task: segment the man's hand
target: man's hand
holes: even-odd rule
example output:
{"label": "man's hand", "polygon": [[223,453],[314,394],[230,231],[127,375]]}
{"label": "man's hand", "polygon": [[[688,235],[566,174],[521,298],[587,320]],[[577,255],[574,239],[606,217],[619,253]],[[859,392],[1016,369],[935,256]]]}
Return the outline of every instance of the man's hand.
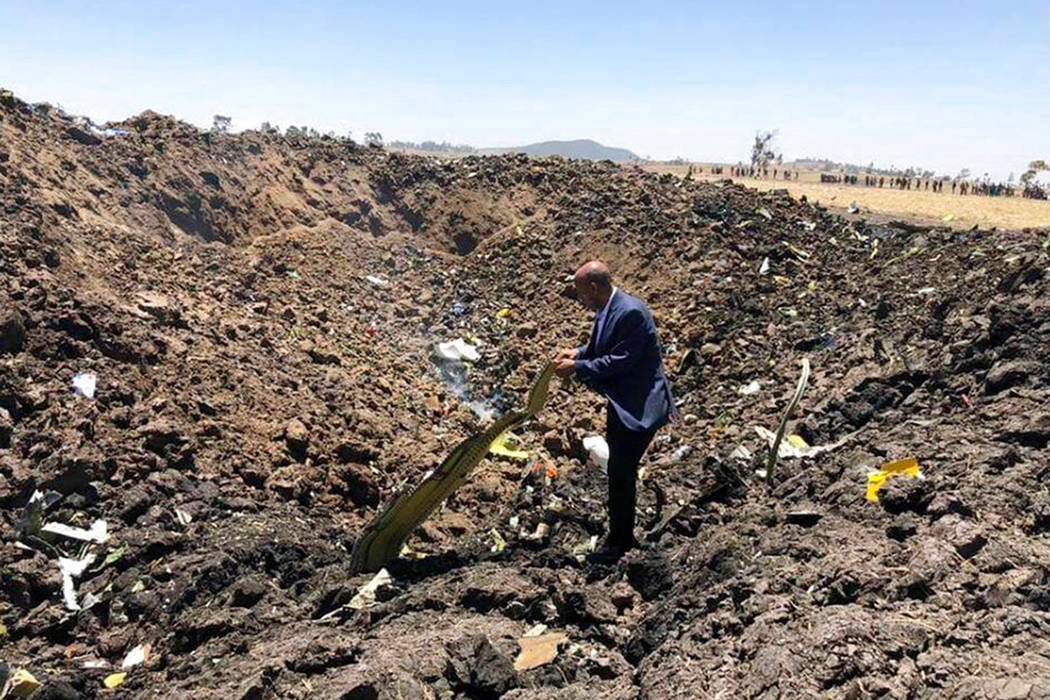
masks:
{"label": "man's hand", "polygon": [[[564,378],[568,378],[575,374],[575,362],[573,359],[559,356],[559,358],[555,360],[555,367],[554,371],[557,376]],[[572,354],[576,354],[574,350]]]}
{"label": "man's hand", "polygon": [[577,355],[577,348],[568,348],[566,349],[562,349],[558,351],[555,357],[555,361],[564,360],[575,360]]}

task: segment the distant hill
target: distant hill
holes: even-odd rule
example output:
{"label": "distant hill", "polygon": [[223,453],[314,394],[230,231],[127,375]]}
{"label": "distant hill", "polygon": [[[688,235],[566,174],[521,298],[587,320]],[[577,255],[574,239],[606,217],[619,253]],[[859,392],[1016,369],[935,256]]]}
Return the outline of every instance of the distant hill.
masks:
{"label": "distant hill", "polygon": [[556,155],[572,159],[593,160],[636,161],[641,159],[638,155],[627,149],[605,146],[593,140],[587,139],[565,141],[548,141],[517,147],[479,149],[483,153],[524,153],[531,156],[547,156]]}

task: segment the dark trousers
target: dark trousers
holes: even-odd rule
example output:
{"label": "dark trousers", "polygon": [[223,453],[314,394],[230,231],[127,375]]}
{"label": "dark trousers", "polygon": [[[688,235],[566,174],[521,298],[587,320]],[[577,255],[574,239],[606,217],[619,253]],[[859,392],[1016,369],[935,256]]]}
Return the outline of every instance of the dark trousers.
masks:
{"label": "dark trousers", "polygon": [[630,549],[634,544],[633,530],[635,518],[638,465],[657,430],[633,431],[626,428],[612,407],[608,409],[606,437],[609,448],[609,459],[607,468],[609,495],[608,503],[609,521],[609,535],[607,544],[612,547]]}

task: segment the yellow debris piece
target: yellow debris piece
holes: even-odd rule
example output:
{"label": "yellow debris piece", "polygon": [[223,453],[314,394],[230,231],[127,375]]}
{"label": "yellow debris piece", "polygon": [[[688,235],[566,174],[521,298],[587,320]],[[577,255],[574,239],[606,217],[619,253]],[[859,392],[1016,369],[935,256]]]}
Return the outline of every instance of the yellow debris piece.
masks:
{"label": "yellow debris piece", "polygon": [[804,439],[800,436],[796,434],[791,434],[787,436],[788,443],[796,447],[802,449],[808,448],[809,446]]}
{"label": "yellow debris piece", "polygon": [[127,676],[127,672],[117,672],[104,677],[103,684],[106,688],[111,689],[116,688],[124,682]]}
{"label": "yellow debris piece", "polygon": [[506,547],[506,542],[497,529],[493,528],[488,532],[494,541],[490,551],[494,553],[500,553],[504,551]]}
{"label": "yellow debris piece", "polygon": [[807,261],[810,257],[810,253],[807,252],[795,246],[789,242],[785,241],[784,240],[783,245],[798,258],[803,262]]}
{"label": "yellow debris piece", "polygon": [[11,697],[20,698],[26,698],[35,690],[40,687],[41,683],[28,671],[24,669],[18,669],[8,680],[8,685],[6,686]]}
{"label": "yellow debris piece", "polygon": [[955,219],[955,215],[950,213],[942,217],[942,221],[947,223]]}
{"label": "yellow debris piece", "polygon": [[878,501],[878,491],[888,478],[904,475],[915,477],[919,477],[919,466],[916,458],[905,458],[907,459],[896,460],[885,464],[879,469],[868,474],[866,496],[867,500],[874,502]]}
{"label": "yellow debris piece", "polygon": [[509,432],[505,432],[496,438],[492,443],[489,449],[489,453],[516,459],[527,459],[530,455],[529,451],[515,450],[511,445],[518,444],[518,438]]}
{"label": "yellow debris piece", "polygon": [[496,312],[495,316],[502,319],[507,317],[511,314],[511,310],[508,308],[503,308]]}

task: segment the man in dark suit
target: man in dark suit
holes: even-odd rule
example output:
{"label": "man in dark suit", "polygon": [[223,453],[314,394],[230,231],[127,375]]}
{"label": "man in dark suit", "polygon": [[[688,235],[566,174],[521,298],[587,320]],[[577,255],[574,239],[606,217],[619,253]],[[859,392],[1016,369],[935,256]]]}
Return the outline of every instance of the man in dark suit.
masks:
{"label": "man in dark suit", "polygon": [[589,343],[578,348],[558,352],[555,372],[562,377],[578,376],[586,385],[608,398],[606,437],[609,448],[608,476],[609,486],[609,533],[606,545],[592,556],[592,561],[612,562],[634,546],[633,529],[634,525],[638,465],[658,429],[669,421],[675,409],[669,385],[663,370],[661,353],[651,312],[641,300],[613,286],[609,268],[599,261],[591,261],[580,267],[573,278],[577,298],[584,307],[597,312]]}

